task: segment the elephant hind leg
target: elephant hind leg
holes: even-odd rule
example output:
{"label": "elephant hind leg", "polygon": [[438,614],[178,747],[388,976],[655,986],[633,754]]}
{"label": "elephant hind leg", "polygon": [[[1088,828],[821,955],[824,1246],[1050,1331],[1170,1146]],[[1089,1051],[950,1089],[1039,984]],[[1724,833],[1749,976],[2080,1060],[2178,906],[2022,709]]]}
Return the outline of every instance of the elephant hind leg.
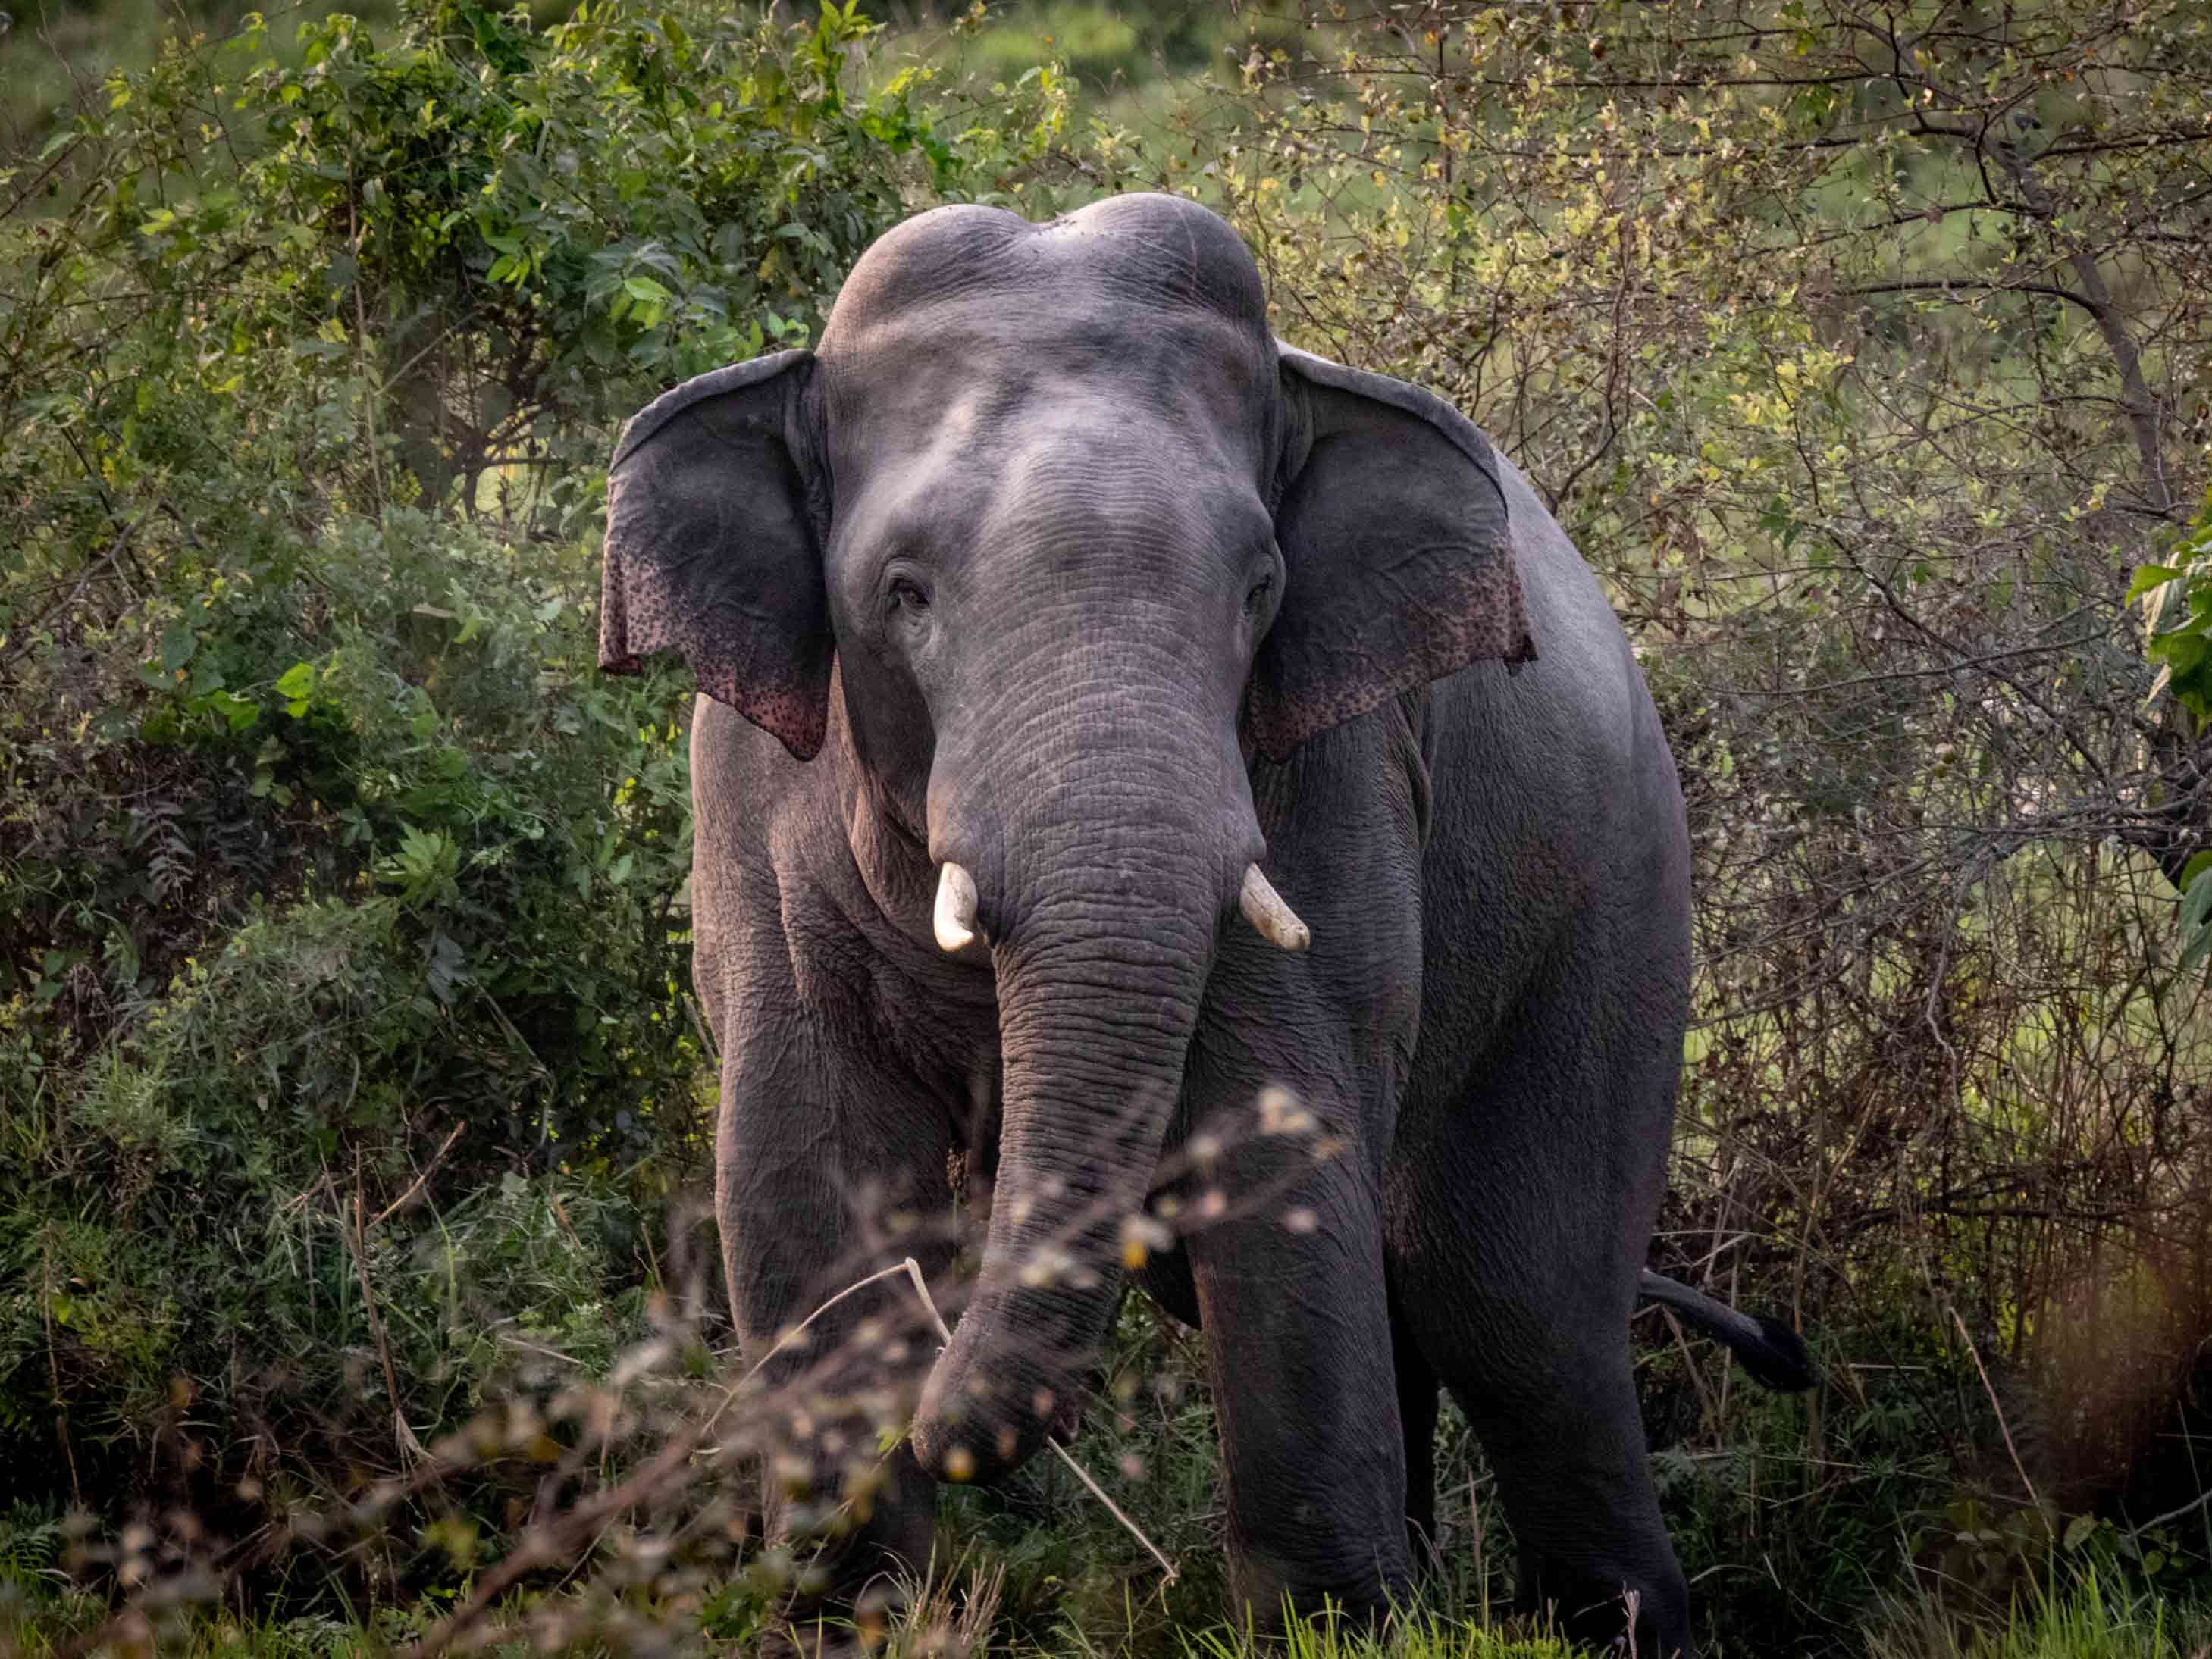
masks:
{"label": "elephant hind leg", "polygon": [[1394,1291],[1391,1297],[1390,1321],[1398,1409],[1405,1447],[1406,1485],[1405,1509],[1409,1553],[1417,1572],[1425,1576],[1436,1566],[1435,1434],[1439,1403],[1439,1382],[1436,1373],[1421,1353]]}
{"label": "elephant hind leg", "polygon": [[1570,1638],[1602,1647],[1618,1639],[1627,1624],[1628,1597],[1634,1597],[1636,1651],[1679,1659],[1692,1653],[1686,1584],[1662,1527],[1625,1350],[1618,1364],[1592,1364],[1587,1355],[1532,1369],[1524,1356],[1506,1389],[1493,1377],[1464,1376],[1453,1391],[1474,1423],[1494,1470],[1520,1554],[1517,1598],[1528,1611],[1553,1616]]}
{"label": "elephant hind leg", "polygon": [[1638,955],[1590,951],[1524,999],[1465,1078],[1434,1078],[1409,1093],[1385,1181],[1387,1247],[1404,1316],[1421,1353],[1465,1411],[1486,1450],[1524,1565],[1519,1591],[1539,1611],[1548,1602],[1574,1635],[1610,1641],[1623,1631],[1625,1595],[1637,1597],[1636,1650],[1648,1659],[1690,1650],[1687,1589],[1661,1521],[1632,1377],[1628,1322],[1661,1188],[1679,1054],[1680,1018],[1644,988],[1658,972]]}
{"label": "elephant hind leg", "polygon": [[1623,1632],[1626,1595],[1636,1596],[1636,1651],[1672,1659],[1692,1653],[1687,1588],[1662,1524],[1635,1390],[1627,1327],[1635,1273],[1587,1258],[1565,1237],[1545,1237],[1528,1209],[1511,1222],[1481,1206],[1425,1211],[1461,1236],[1455,1246],[1401,1262],[1403,1325],[1429,1366],[1467,1414],[1491,1463],[1522,1563],[1516,1588],[1522,1606],[1540,1613],[1550,1608],[1572,1638],[1603,1647]]}

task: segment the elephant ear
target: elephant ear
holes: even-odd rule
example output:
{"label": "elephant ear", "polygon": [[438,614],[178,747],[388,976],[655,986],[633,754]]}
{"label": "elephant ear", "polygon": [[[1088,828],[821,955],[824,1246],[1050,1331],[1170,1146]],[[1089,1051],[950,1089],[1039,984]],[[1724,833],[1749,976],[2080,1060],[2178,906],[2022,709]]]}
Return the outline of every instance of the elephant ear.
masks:
{"label": "elephant ear", "polygon": [[1267,757],[1279,761],[1309,737],[1364,713],[1392,697],[1487,658],[1517,665],[1536,656],[1508,532],[1504,489],[1492,450],[1480,429],[1441,399],[1408,383],[1352,369],[1278,343],[1285,435],[1278,479],[1276,537],[1286,567],[1283,599],[1255,663],[1248,702],[1251,736]]}
{"label": "elephant ear", "polygon": [[600,667],[611,672],[638,672],[645,654],[666,648],[681,652],[703,691],[778,738],[797,759],[811,759],[824,739],[832,641],[821,551],[830,514],[816,458],[811,353],[789,350],[699,376],[653,401],[625,427],[611,466],[602,600]]}

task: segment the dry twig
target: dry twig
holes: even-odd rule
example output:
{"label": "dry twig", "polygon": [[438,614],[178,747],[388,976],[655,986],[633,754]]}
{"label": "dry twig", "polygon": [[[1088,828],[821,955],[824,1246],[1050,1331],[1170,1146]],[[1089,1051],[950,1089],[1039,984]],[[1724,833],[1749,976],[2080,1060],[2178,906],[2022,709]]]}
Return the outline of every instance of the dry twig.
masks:
{"label": "dry twig", "polygon": [[1955,1308],[1946,1305],[1966,1345],[1993,1409],[2008,1451],[2033,1506],[2041,1510],[2040,1499],[2017,1451],[2002,1410],[1985,1369],[1962,1318]]}

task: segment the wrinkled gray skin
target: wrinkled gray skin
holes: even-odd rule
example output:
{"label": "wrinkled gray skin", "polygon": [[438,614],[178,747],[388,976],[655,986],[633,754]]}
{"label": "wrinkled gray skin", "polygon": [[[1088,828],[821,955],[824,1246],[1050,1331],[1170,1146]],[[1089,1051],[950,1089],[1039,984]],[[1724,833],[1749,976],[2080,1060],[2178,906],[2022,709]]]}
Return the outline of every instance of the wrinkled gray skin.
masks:
{"label": "wrinkled gray skin", "polygon": [[[1674,768],[1628,643],[1583,562],[1522,477],[1427,393],[1277,347],[1251,258],[1222,221],[1176,198],[1135,195],[1042,226],[980,207],[936,210],[884,236],[854,270],[818,345],[693,381],[633,422],[613,471],[604,659],[617,669],[663,646],[684,650],[704,688],[694,726],[696,976],[724,1055],[717,1198],[736,1321],[755,1353],[839,1285],[911,1247],[867,1231],[886,1205],[943,1216],[951,1153],[996,1179],[979,1285],[921,1390],[911,1440],[868,1520],[868,1547],[926,1558],[934,1475],[1004,1473],[1062,1429],[1123,1282],[1121,1225],[1196,1122],[1250,1115],[1263,1085],[1284,1085],[1341,1150],[1316,1158],[1311,1136],[1236,1136],[1211,1176],[1231,1195],[1263,1191],[1136,1275],[1167,1310],[1206,1328],[1224,1459],[1233,1587],[1264,1623],[1291,1596],[1375,1610],[1406,1588],[1432,1511],[1431,1442],[1440,1383],[1464,1405],[1496,1467],[1533,1595],[1605,1636],[1637,1591],[1640,1652],[1689,1648],[1685,1584],[1660,1523],[1632,1384],[1626,1328],[1662,1179],[1689,978],[1686,836]],[[1269,945],[1237,914],[1239,879],[1255,860],[1312,931],[1305,955]],[[974,873],[984,944],[951,957],[933,939],[932,901],[945,860]],[[830,1340],[896,1293],[824,1321]]]}

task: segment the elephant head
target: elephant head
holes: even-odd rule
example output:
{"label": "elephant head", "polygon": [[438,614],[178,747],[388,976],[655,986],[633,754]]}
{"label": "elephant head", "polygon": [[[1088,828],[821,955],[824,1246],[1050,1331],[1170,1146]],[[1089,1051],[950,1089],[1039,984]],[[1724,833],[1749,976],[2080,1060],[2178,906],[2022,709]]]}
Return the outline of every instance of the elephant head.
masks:
{"label": "elephant head", "polygon": [[1040,226],[1000,210],[953,206],[921,215],[875,243],[850,274],[818,344],[709,374],[662,397],[630,422],[611,467],[601,649],[604,666],[629,671],[650,650],[681,650],[702,687],[809,762],[832,732],[881,819],[939,870],[936,913],[911,925],[997,977],[1005,1102],[997,1190],[976,1295],[924,1389],[913,1441],[938,1474],[990,1476],[1037,1448],[1115,1303],[1122,1218],[1141,1206],[1161,1152],[1219,932],[1240,908],[1278,945],[1302,946],[1304,928],[1258,872],[1267,854],[1250,787],[1253,750],[1279,763],[1314,735],[1474,660],[1533,656],[1492,453],[1477,429],[1426,392],[1281,347],[1269,335],[1257,268],[1232,230],[1201,207],[1167,196],[1127,196]]}

